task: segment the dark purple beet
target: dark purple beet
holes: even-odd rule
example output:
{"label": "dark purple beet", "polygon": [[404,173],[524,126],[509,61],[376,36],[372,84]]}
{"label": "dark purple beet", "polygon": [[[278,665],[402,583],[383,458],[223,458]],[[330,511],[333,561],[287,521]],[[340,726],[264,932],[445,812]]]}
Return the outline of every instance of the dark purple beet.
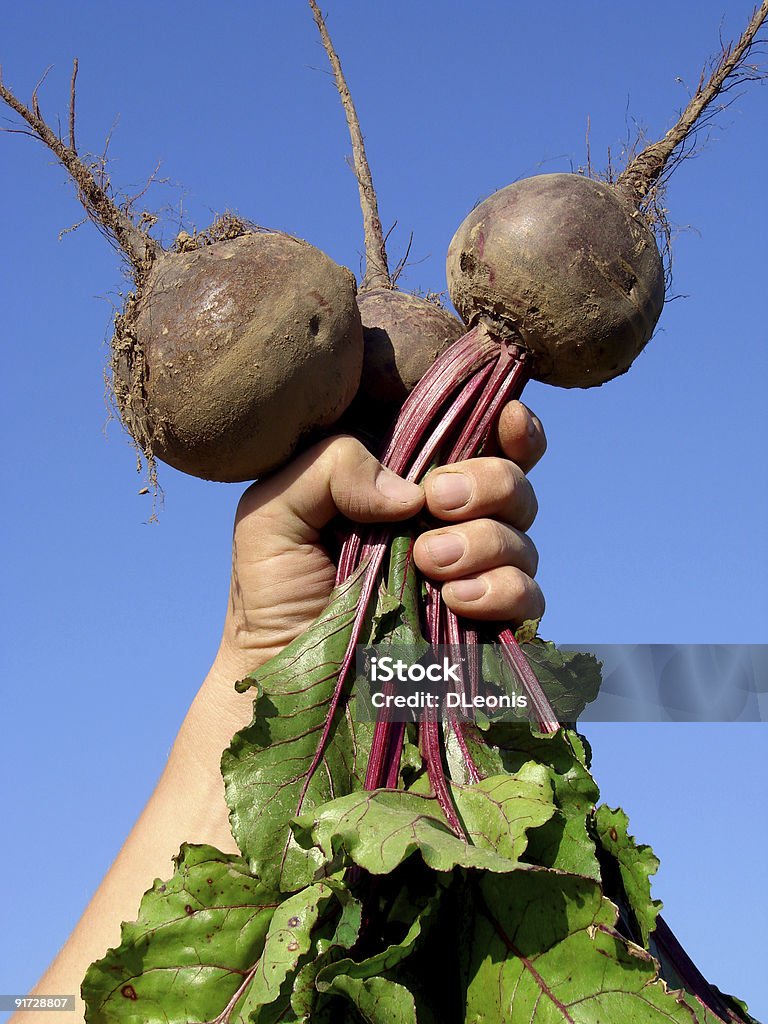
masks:
{"label": "dark purple beet", "polygon": [[484,319],[498,333],[513,333],[534,355],[534,378],[567,388],[599,385],[625,372],[651,337],[664,302],[664,268],[653,234],[639,211],[610,185],[574,174],[553,174],[524,179],[494,193],[470,213],[453,237],[447,256],[448,287],[453,303],[468,325]]}
{"label": "dark purple beet", "polygon": [[374,288],[360,293],[357,300],[362,319],[364,344],[363,369],[359,391],[361,398],[399,408],[411,390],[441,353],[465,331],[463,324],[454,316],[434,301],[390,288]]}

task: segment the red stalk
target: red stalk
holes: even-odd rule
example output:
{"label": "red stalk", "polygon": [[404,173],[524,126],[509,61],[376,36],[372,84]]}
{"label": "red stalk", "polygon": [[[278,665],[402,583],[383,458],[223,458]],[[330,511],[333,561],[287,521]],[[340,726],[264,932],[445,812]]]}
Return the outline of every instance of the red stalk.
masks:
{"label": "red stalk", "polygon": [[400,765],[405,735],[405,722],[393,723],[390,733],[390,745],[387,754],[387,762],[389,765],[388,773],[384,783],[385,788],[396,788],[399,780]]}
{"label": "red stalk", "polygon": [[434,793],[452,829],[459,838],[468,839],[455,810],[442,763],[442,755],[439,725],[436,719],[435,709],[426,709],[424,718],[419,724],[420,747],[427,769],[428,777]]}
{"label": "red stalk", "polygon": [[[468,839],[456,812],[443,764],[441,737],[441,729],[437,719],[437,713],[435,708],[430,707],[425,710],[424,718],[419,722],[419,742],[431,787],[453,831],[461,838]],[[441,614],[442,602],[439,590],[428,581],[427,585],[426,620],[426,638],[433,647],[445,643],[444,618]]]}
{"label": "red stalk", "polygon": [[[463,645],[468,654],[471,643],[468,630],[463,630],[458,619],[445,605],[440,598],[444,621],[444,630],[448,646],[458,652]],[[448,716],[451,727],[461,750],[468,776],[471,782],[480,782],[481,775],[468,748],[463,734],[462,725],[454,712],[450,711]],[[473,656],[470,664],[465,667],[462,661],[460,672],[462,677],[461,688],[465,693],[469,690],[471,698],[476,695],[477,687],[477,659]],[[477,643],[477,633],[473,643]]]}
{"label": "red stalk", "polygon": [[540,731],[551,733],[556,732],[561,726],[539,682],[515,638],[512,629],[506,628],[499,631],[499,640],[504,658],[513,670],[523,686],[531,702],[537,717]]}
{"label": "red stalk", "polygon": [[[530,374],[530,356],[526,350],[495,337],[481,324],[456,341],[433,365],[408,397],[387,441],[381,461],[390,470],[418,482],[436,458],[443,465],[478,456],[492,436],[505,403],[521,394]],[[350,641],[342,663],[326,723],[302,793],[302,798],[323,754],[368,609],[393,532],[392,526],[353,527],[342,548],[337,575],[337,585],[347,579],[362,564],[367,562]],[[375,725],[365,788],[397,787],[405,723],[393,723],[386,709]],[[453,805],[443,763],[441,732],[435,713],[429,713],[419,726],[419,741],[432,789],[455,833],[465,835]],[[554,732],[559,726],[541,687],[508,628],[498,633],[503,653],[525,688],[541,729]],[[443,604],[439,591],[428,583],[424,630],[429,643],[477,644],[478,634],[461,623]],[[465,760],[469,777],[476,782],[481,776],[469,750],[460,724],[454,715],[449,720]],[[479,664],[476,658],[468,670],[468,684],[473,695],[478,689]]]}

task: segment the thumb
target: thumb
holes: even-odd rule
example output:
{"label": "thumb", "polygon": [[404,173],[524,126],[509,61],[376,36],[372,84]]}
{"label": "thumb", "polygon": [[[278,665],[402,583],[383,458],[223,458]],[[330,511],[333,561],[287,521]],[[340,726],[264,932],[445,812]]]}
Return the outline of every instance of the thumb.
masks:
{"label": "thumb", "polygon": [[[336,509],[344,516],[354,522],[396,522],[416,514],[424,504],[424,488],[403,478],[385,467],[354,437],[337,437],[332,442],[326,454],[329,460],[331,498]],[[325,467],[325,459],[321,457],[321,466]]]}
{"label": "thumb", "polygon": [[310,532],[322,530],[338,513],[357,523],[397,521],[409,518],[421,509],[425,500],[423,488],[403,479],[387,469],[355,438],[344,435],[325,440],[307,451],[283,470],[252,488],[252,500],[257,502],[260,511],[272,520],[279,519],[283,521],[285,533],[297,540],[312,540]]}
{"label": "thumb", "polygon": [[303,516],[306,522],[317,529],[324,527],[338,513],[355,522],[398,521],[411,517],[424,505],[424,490],[416,484],[406,481],[386,468],[357,440],[350,436],[340,436],[323,443],[307,453],[314,456],[298,481],[299,487],[290,489],[290,496],[297,512]]}

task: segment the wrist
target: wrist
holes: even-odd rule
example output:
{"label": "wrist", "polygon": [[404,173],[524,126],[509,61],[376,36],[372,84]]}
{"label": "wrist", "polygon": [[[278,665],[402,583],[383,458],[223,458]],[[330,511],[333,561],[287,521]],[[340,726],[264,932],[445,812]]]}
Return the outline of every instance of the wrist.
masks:
{"label": "wrist", "polygon": [[237,692],[235,684],[257,668],[267,659],[254,657],[253,653],[222,643],[208,672],[193,701],[184,724],[188,732],[194,736],[205,733],[208,741],[218,744],[219,754],[236,732],[251,722],[254,691]]}

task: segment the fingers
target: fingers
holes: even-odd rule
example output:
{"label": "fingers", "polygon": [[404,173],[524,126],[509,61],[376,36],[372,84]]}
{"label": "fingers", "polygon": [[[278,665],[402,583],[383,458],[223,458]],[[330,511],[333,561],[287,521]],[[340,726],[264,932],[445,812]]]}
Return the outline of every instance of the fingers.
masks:
{"label": "fingers", "polygon": [[424,483],[427,509],[437,518],[451,522],[490,517],[497,518],[512,525],[519,530],[527,530],[533,522],[538,508],[534,491],[521,469],[513,463],[501,458],[484,457],[458,463],[435,470],[427,476]]}
{"label": "fingers", "polygon": [[544,599],[539,587],[532,579],[537,569],[538,557],[535,547],[528,537],[506,524],[483,519],[422,534],[414,544],[414,559],[420,571],[437,582],[442,582],[442,596],[447,606],[453,611],[473,619],[522,621],[542,616],[544,609]]}
{"label": "fingers", "polygon": [[[521,467],[506,458],[483,457],[434,470],[425,480],[426,507],[434,517],[452,525],[423,533],[414,545],[414,561],[424,574],[442,586],[441,592],[446,605],[455,613],[477,620],[520,622],[543,615],[545,602],[540,589],[533,579],[537,568],[538,556],[534,545],[524,533],[533,523],[537,510],[535,494]],[[506,418],[500,430],[500,443],[507,454],[521,460],[523,465],[532,466],[543,452],[547,442],[538,422],[520,403],[512,403],[505,408]]]}
{"label": "fingers", "polygon": [[318,461],[318,470],[321,480],[327,478],[332,505],[324,508],[324,526],[337,512],[353,521],[361,523],[399,521],[413,516],[424,505],[424,493],[421,487],[405,480],[384,467],[359,441],[351,437],[342,436],[333,440]]}
{"label": "fingers", "polygon": [[538,462],[546,451],[547,441],[541,422],[524,404],[518,401],[512,401],[505,406],[501,414],[497,431],[499,445],[504,454],[521,468],[525,472],[529,472]]}
{"label": "fingers", "polygon": [[478,620],[503,620],[519,623],[529,619],[537,619],[543,615],[545,604],[540,588],[527,574],[512,566],[502,566],[474,576],[446,583],[442,586],[442,597],[446,604],[454,613]]}
{"label": "fingers", "polygon": [[421,535],[414,545],[414,556],[419,569],[434,580],[442,582],[468,576],[501,566],[512,565],[531,577],[535,575],[538,563],[538,554],[532,541],[523,533],[503,523],[486,519],[478,519],[447,530],[434,530]]}

